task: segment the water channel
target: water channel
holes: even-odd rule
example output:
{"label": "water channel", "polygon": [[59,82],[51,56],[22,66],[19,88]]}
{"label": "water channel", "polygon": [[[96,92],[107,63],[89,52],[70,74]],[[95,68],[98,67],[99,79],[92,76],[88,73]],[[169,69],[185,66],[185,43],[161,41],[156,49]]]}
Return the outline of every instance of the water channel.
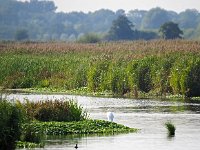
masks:
{"label": "water channel", "polygon": [[[74,99],[87,110],[90,115],[90,118],[95,119],[101,119],[106,120],[106,113],[108,109],[113,110],[115,117],[114,122],[128,126],[141,129],[138,133],[119,134],[111,135],[75,135],[65,136],[51,137],[47,137],[46,141],[45,150],[73,150],[77,142],[80,150],[200,150],[200,102],[192,102],[165,100],[141,99],[137,100],[133,99],[113,98],[106,98],[86,97],[82,96],[60,95],[38,95],[16,94],[11,94],[6,97],[9,99],[16,99],[20,100],[27,99],[35,101],[36,100],[57,99],[72,98]],[[176,127],[176,133],[175,137],[168,137],[166,127],[165,129],[164,122],[171,121]]]}

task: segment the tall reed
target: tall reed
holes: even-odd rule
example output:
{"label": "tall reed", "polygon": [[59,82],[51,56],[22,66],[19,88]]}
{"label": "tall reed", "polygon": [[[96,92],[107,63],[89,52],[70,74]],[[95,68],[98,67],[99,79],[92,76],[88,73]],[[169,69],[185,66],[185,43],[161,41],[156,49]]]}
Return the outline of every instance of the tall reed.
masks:
{"label": "tall reed", "polygon": [[167,93],[172,94],[181,94],[188,97],[200,96],[200,87],[199,83],[200,75],[200,50],[200,43],[196,41],[175,40],[163,41],[144,41],[122,42],[117,42],[90,44],[72,43],[1,43],[0,58],[0,86],[7,88],[52,88],[70,90],[86,87],[92,92],[110,91],[114,94],[119,95],[123,95],[127,93],[134,93],[135,91],[147,93],[154,93],[157,95],[162,95]]}

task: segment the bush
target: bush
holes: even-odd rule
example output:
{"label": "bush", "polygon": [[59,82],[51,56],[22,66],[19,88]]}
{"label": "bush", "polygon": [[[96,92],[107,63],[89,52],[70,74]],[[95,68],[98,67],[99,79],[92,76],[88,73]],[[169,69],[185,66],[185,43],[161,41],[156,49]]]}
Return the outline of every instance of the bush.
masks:
{"label": "bush", "polygon": [[23,121],[23,114],[22,112],[16,105],[1,98],[0,99],[0,136],[0,149],[5,150],[11,150],[15,149],[16,145],[16,141],[19,140],[21,133],[21,124]]}

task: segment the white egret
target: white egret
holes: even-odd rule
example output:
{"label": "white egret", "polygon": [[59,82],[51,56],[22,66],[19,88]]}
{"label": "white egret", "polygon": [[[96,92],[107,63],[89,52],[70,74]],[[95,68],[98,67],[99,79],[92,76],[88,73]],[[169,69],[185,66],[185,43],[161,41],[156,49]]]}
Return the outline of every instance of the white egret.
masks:
{"label": "white egret", "polygon": [[107,117],[108,121],[109,121],[113,122],[114,116],[113,112],[107,112]]}

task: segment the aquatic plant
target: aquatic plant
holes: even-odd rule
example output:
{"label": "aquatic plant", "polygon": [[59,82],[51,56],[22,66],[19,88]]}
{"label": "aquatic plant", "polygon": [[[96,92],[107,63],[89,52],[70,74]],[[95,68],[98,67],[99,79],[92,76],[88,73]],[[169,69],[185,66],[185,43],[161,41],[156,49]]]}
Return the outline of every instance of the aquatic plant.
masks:
{"label": "aquatic plant", "polygon": [[136,132],[137,130],[138,129],[131,128],[112,122],[101,120],[83,120],[85,121],[71,122],[34,122],[26,124],[23,125],[23,129],[24,128],[30,127],[34,129],[33,132],[39,132],[48,135],[58,135],[77,134],[85,134],[104,133],[111,133],[130,132]]}
{"label": "aquatic plant", "polygon": [[44,143],[37,143],[27,142],[21,141],[17,141],[16,148],[20,148],[18,149],[23,148],[29,148],[27,149],[34,148],[43,148],[44,147]]}
{"label": "aquatic plant", "polygon": [[174,136],[175,134],[175,132],[176,128],[174,124],[170,122],[166,122],[165,124],[165,128],[166,127],[168,131],[168,135],[170,136]]}

